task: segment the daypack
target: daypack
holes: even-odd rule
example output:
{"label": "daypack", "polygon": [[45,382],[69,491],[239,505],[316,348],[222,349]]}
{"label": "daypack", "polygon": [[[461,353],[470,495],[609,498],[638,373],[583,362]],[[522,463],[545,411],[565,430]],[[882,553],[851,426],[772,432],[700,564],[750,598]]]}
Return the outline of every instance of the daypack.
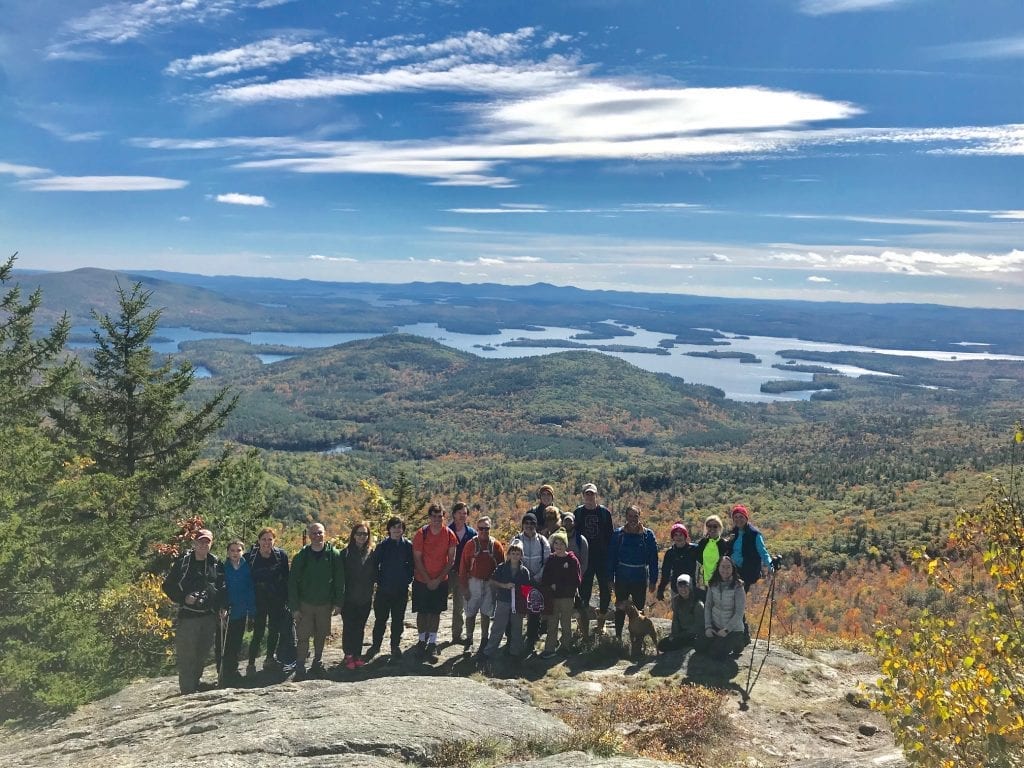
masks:
{"label": "daypack", "polygon": [[469,572],[472,574],[476,561],[483,551],[486,551],[487,555],[491,560],[494,568],[497,568],[497,562],[494,555],[494,539],[489,539],[487,550],[482,550],[480,546],[479,536],[473,538],[474,547],[474,551],[469,564]]}

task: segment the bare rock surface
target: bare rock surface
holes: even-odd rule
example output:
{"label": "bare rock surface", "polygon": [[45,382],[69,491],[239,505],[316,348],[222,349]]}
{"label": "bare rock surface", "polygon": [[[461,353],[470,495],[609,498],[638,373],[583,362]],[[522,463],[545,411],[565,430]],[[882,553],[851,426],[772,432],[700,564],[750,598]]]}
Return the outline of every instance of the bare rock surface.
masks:
{"label": "bare rock surface", "polygon": [[568,733],[568,728],[560,721],[497,690],[465,678],[400,676],[347,683],[320,680],[275,685],[263,688],[215,690],[188,696],[178,696],[176,682],[168,678],[134,684],[113,697],[88,705],[64,721],[44,730],[23,734],[5,747],[7,768],[45,766],[84,768],[115,765],[127,768],[176,765],[215,758],[218,765],[315,766],[326,765],[374,768],[394,768],[403,761],[421,759],[442,740],[522,739],[526,735],[557,738]]}

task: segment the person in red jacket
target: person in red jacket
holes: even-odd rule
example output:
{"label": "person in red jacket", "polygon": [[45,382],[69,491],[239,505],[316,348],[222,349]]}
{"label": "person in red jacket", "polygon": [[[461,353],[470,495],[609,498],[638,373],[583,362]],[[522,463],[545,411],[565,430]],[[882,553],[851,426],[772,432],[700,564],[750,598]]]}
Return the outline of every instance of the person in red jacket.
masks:
{"label": "person in red jacket", "polygon": [[569,551],[567,537],[564,531],[558,531],[550,537],[551,554],[545,563],[541,579],[541,587],[545,594],[545,611],[548,615],[547,633],[542,658],[553,658],[556,654],[558,627],[560,623],[562,634],[562,651],[567,652],[571,647],[571,619],[573,614],[576,595],[581,583],[581,573],[580,564],[575,554]]}
{"label": "person in red jacket", "polygon": [[505,559],[504,547],[500,542],[490,537],[491,519],[485,516],[478,519],[476,526],[477,536],[465,543],[459,568],[459,588],[464,596],[466,627],[465,651],[469,651],[472,646],[477,613],[480,615],[481,641],[479,649],[481,653],[488,643],[490,619],[495,609],[495,600],[490,580],[495,570]]}

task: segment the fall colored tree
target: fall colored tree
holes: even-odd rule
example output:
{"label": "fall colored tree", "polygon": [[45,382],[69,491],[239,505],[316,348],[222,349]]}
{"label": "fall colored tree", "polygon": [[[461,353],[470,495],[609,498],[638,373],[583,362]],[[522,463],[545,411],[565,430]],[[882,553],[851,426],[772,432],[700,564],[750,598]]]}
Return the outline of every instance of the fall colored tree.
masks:
{"label": "fall colored tree", "polygon": [[[1020,543],[1024,540],[1024,505],[1021,498],[1017,463],[1024,437],[1024,428],[1018,423],[1011,447],[1012,459],[1008,481],[994,481],[993,492],[983,505],[961,511],[954,526],[948,551],[934,558],[918,553],[917,560],[935,586],[963,601],[969,610],[962,621],[925,610],[911,628],[885,627],[876,635],[882,655],[881,691],[873,705],[890,720],[897,739],[914,765],[942,768],[969,766],[1008,768],[1024,765],[1024,559]],[[967,569],[954,567],[958,562],[970,565]]]}

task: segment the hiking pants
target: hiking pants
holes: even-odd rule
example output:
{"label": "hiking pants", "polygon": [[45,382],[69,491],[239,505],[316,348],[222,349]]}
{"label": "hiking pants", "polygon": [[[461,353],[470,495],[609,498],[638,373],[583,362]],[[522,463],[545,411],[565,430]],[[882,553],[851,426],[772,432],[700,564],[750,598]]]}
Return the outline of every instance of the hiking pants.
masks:
{"label": "hiking pants", "polygon": [[610,581],[607,571],[606,561],[602,558],[597,559],[591,551],[587,572],[583,575],[579,593],[583,607],[589,607],[593,589],[595,576],[599,587],[599,603],[598,610],[603,613],[607,613],[611,599]]}
{"label": "hiking pants", "polygon": [[254,665],[258,657],[262,640],[266,631],[266,659],[273,659],[276,651],[283,627],[282,626],[283,602],[264,606],[257,609],[254,619],[253,632],[249,647],[249,663]]}
{"label": "hiking pants", "polygon": [[408,599],[408,592],[390,593],[378,590],[375,595],[373,606],[374,610],[375,620],[372,632],[374,646],[380,646],[383,641],[389,616],[391,620],[391,646],[392,650],[399,648],[402,635]]}
{"label": "hiking pants", "polygon": [[357,657],[361,655],[366,625],[371,608],[370,602],[363,604],[352,604],[346,601],[342,611],[343,626],[342,635],[343,654]]}
{"label": "hiking pants", "polygon": [[562,649],[568,648],[571,644],[571,620],[574,609],[574,597],[558,598],[553,599],[552,613],[547,617],[547,633],[544,646],[544,652],[554,651],[557,647],[558,627],[561,624],[562,642]]}
{"label": "hiking pants", "polygon": [[493,590],[489,581],[472,577],[469,580],[469,598],[465,604],[465,614],[467,619],[473,619],[479,614],[489,617],[494,613],[495,601]]}
{"label": "hiking pants", "polygon": [[236,619],[230,619],[228,623],[221,664],[219,672],[221,678],[225,679],[231,675],[236,674],[238,670],[238,660],[247,621],[246,616]]}
{"label": "hiking pants", "polygon": [[452,599],[452,639],[462,638],[464,626],[465,599],[462,593],[457,574],[449,577],[449,582]]}
{"label": "hiking pants", "polygon": [[509,630],[509,640],[508,647],[512,655],[517,657],[522,654],[524,613],[511,614],[511,603],[497,602],[489,637],[484,653],[487,657],[492,658],[496,655],[500,642],[507,629]]}
{"label": "hiking pants", "polygon": [[218,630],[219,618],[215,613],[206,615],[183,618],[179,617],[175,640],[179,686],[182,695],[196,692],[211,648]]}
{"label": "hiking pants", "polygon": [[333,608],[330,604],[324,605],[313,605],[305,603],[301,603],[299,608],[301,615],[296,627],[297,635],[297,660],[298,664],[304,664],[308,656],[310,638],[314,641],[314,661],[320,661],[327,638],[331,630],[331,619]]}

